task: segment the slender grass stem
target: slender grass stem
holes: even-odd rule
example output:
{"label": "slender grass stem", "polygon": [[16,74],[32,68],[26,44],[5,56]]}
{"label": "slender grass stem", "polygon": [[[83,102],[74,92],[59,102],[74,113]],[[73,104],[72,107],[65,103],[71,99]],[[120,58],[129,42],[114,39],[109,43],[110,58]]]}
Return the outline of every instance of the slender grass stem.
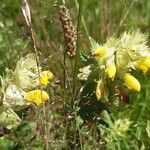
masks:
{"label": "slender grass stem", "polygon": [[79,33],[81,25],[82,14],[83,6],[83,0],[79,0],[79,11],[78,16],[77,31],[77,36],[76,51],[76,55],[74,60],[73,73],[73,91],[74,95],[73,93],[74,97],[73,95],[73,100],[75,100],[76,94],[76,87],[77,83],[76,85],[77,79],[77,74],[79,62],[80,53],[79,46]]}
{"label": "slender grass stem", "polygon": [[121,28],[127,18],[131,11],[133,6],[134,6],[135,1],[133,0],[132,0],[130,5],[128,9],[127,8],[126,12],[124,8],[124,13],[122,14],[117,30],[116,28],[116,33],[118,33],[118,32],[120,28],[120,26]]}
{"label": "slender grass stem", "polygon": [[[40,63],[38,57],[38,53],[36,45],[36,39],[35,41],[34,31],[32,27],[31,25],[30,29],[33,42],[34,49],[35,53],[36,57],[35,55],[36,59],[38,74],[39,85],[41,92],[41,100],[42,98],[42,88],[40,78],[41,77],[40,72]],[[47,124],[46,117],[46,108],[44,103],[42,106],[43,110],[44,124],[44,135],[46,135],[47,128],[46,125]],[[46,136],[46,149],[48,150],[48,140]]]}
{"label": "slender grass stem", "polygon": [[[146,108],[148,104],[147,105],[143,104],[145,105],[142,105],[139,107],[139,111],[137,111],[137,116],[136,120],[140,119],[140,117],[141,117],[148,112],[145,111],[147,111]],[[144,93],[143,94],[144,96],[142,97],[145,97],[145,103],[148,103],[148,92],[149,94],[148,90],[149,91],[147,87],[146,86]],[[148,82],[148,79],[146,75],[144,78],[144,82],[145,84],[147,80]],[[137,104],[140,104],[140,100],[142,99],[139,99],[139,103]]]}
{"label": "slender grass stem", "polygon": [[[40,81],[41,76],[40,73],[41,75],[40,70],[40,62],[38,56],[38,54],[37,43],[34,29],[32,25],[31,17],[30,8],[28,2],[28,1],[23,0],[22,3],[22,9],[26,22],[29,27],[31,33],[31,37],[33,42],[34,51],[35,55],[36,63],[37,68],[38,76],[39,87],[41,92],[41,100],[42,98],[42,92],[41,79]],[[45,140],[46,150],[48,150],[49,149],[48,144],[47,132],[47,128],[46,124],[47,126],[46,110],[45,104],[43,104],[43,116],[44,120],[43,118],[44,128],[44,133],[43,138],[47,139]],[[37,120],[38,122],[39,118],[39,110],[35,112],[38,114],[36,114],[38,119]]]}
{"label": "slender grass stem", "polygon": [[[64,74],[64,78],[63,79],[64,90],[66,89],[66,51],[64,50],[64,55],[63,55],[63,74]],[[64,91],[65,92],[65,91]]]}
{"label": "slender grass stem", "polygon": [[[82,22],[83,27],[85,31],[87,37],[89,37],[89,33],[86,25],[85,20],[83,16],[81,16]],[[77,7],[78,9],[78,4],[77,0],[75,0],[76,9]]]}
{"label": "slender grass stem", "polygon": [[[148,26],[150,26],[150,13],[148,16]],[[148,31],[149,33],[149,41],[148,42],[150,46],[150,27]],[[149,7],[150,9],[150,6]]]}
{"label": "slender grass stem", "polygon": [[[77,36],[76,51],[76,55],[74,60],[73,73],[73,97],[72,102],[72,106],[73,108],[75,103],[77,92],[77,74],[80,58],[79,60],[80,56],[79,43],[79,34],[81,26],[82,20],[83,3],[83,0],[79,0],[79,8],[78,15],[77,30]],[[75,123],[75,133],[74,137],[75,149],[77,149],[76,145],[77,146],[76,142],[77,140],[77,133],[78,127],[77,129],[77,124],[76,120],[77,116],[76,107],[75,109],[75,121],[74,119]],[[82,143],[80,143],[81,145],[82,147]]]}

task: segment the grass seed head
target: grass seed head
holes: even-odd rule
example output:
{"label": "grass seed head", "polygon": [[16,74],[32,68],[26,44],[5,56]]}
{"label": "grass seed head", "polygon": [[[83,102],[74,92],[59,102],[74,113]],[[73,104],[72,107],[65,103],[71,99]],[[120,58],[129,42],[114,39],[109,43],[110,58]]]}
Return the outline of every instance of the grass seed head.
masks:
{"label": "grass seed head", "polygon": [[70,56],[74,56],[76,53],[76,48],[77,32],[75,26],[73,25],[69,10],[68,8],[67,10],[67,8],[64,4],[60,6],[60,20],[63,30],[64,33],[65,47],[66,50],[69,55]]}

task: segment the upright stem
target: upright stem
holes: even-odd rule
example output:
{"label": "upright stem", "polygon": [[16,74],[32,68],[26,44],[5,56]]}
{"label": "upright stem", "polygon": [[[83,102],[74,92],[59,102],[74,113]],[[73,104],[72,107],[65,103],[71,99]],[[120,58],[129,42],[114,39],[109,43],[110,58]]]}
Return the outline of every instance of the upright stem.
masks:
{"label": "upright stem", "polygon": [[64,89],[66,89],[66,51],[64,49],[63,60],[63,66],[64,80],[63,81]]}
{"label": "upright stem", "polygon": [[[76,100],[77,94],[77,74],[79,63],[80,57],[79,42],[79,33],[81,25],[82,17],[83,4],[83,0],[79,0],[79,11],[78,16],[77,31],[77,38],[76,49],[76,53],[74,61],[73,72],[73,95],[72,104],[72,108],[74,105],[74,101]],[[76,108],[75,111],[75,132],[74,139],[75,149],[77,149],[76,145],[77,131],[78,130],[76,121],[77,115]],[[82,145],[81,143],[83,142],[79,143]]]}
{"label": "upright stem", "polygon": [[[42,89],[40,77],[41,77],[40,72],[40,64],[38,56],[38,53],[36,45],[36,40],[34,35],[34,31],[31,25],[30,28],[30,29],[33,42],[33,45],[35,53],[36,57],[35,55],[36,59],[37,67],[38,74],[39,86],[41,93],[41,100],[42,98]],[[47,129],[46,125],[47,125],[46,111],[45,104],[43,104],[43,114],[44,120],[43,118],[44,122],[44,129],[45,133],[43,134],[46,134]],[[48,140],[46,135],[46,150],[48,150]]]}
{"label": "upright stem", "polygon": [[[82,15],[81,20],[82,18],[82,24],[86,35],[89,39],[89,34],[85,21],[84,17]],[[77,0],[75,0],[76,8],[78,8],[78,4]]]}
{"label": "upright stem", "polygon": [[[148,20],[148,27],[150,27],[150,19],[150,15],[149,13]],[[150,44],[150,28],[149,28],[148,32],[149,30],[149,46]],[[150,8],[149,6],[148,8]]]}
{"label": "upright stem", "polygon": [[78,16],[77,31],[77,37],[76,50],[76,54],[74,62],[73,73],[73,99],[75,99],[76,95],[76,88],[77,74],[79,62],[80,58],[79,60],[80,55],[79,46],[79,33],[81,25],[82,12],[83,8],[83,0],[79,0],[79,11]]}

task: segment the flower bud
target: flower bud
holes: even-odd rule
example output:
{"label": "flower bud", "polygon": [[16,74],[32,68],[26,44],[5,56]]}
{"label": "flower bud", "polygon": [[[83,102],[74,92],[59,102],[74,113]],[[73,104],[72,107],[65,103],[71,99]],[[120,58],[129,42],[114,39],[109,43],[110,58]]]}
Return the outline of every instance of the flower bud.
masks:
{"label": "flower bud", "polygon": [[127,87],[132,90],[137,91],[139,92],[141,88],[139,81],[133,76],[128,73],[126,73],[123,78],[124,81]]}
{"label": "flower bud", "polygon": [[104,94],[104,82],[101,80],[99,80],[96,87],[96,96],[98,101],[101,99]]}
{"label": "flower bud", "polygon": [[115,64],[110,64],[112,65],[109,65],[106,71],[108,78],[111,78],[113,80],[115,76],[116,72],[116,68]]}
{"label": "flower bud", "polygon": [[93,54],[96,59],[100,58],[105,55],[106,51],[106,48],[104,47],[100,47],[96,49],[93,53]]}

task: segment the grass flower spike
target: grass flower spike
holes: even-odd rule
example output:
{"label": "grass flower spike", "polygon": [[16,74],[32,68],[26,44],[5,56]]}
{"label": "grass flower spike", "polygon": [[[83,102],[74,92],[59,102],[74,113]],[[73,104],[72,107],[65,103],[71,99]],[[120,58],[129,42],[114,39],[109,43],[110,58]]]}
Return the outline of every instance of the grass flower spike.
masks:
{"label": "grass flower spike", "polygon": [[123,78],[124,81],[128,88],[132,90],[137,91],[139,92],[141,88],[141,86],[138,80],[133,76],[128,73],[126,73]]}
{"label": "grass flower spike", "polygon": [[104,82],[101,80],[99,80],[96,87],[96,94],[97,100],[100,100],[104,94]]}
{"label": "grass flower spike", "polygon": [[30,102],[34,103],[38,106],[49,99],[49,95],[44,91],[38,90],[32,90],[34,91],[30,91],[26,93],[25,98],[28,102]]}
{"label": "grass flower spike", "polygon": [[106,48],[104,47],[100,47],[96,49],[93,53],[94,57],[97,59],[98,59],[105,55],[106,52]]}
{"label": "grass flower spike", "polygon": [[45,71],[41,72],[41,74],[40,81],[42,86],[46,86],[50,83],[48,82],[51,81],[53,79],[54,75],[49,71]]}
{"label": "grass flower spike", "polygon": [[109,65],[106,71],[107,73],[108,78],[111,78],[113,80],[115,76],[116,72],[116,65],[114,64],[110,64],[112,65]]}

